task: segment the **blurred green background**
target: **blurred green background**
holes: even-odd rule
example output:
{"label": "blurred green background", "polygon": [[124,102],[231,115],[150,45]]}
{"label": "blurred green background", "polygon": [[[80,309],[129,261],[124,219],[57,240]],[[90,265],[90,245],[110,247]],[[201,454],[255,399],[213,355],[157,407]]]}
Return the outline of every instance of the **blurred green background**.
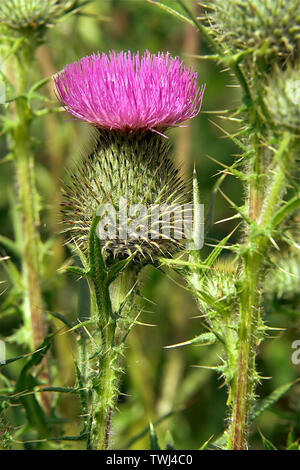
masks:
{"label": "blurred green background", "polygon": [[[226,424],[226,389],[222,387],[222,380],[211,370],[192,367],[196,365],[211,366],[219,364],[220,346],[184,347],[166,350],[164,346],[187,340],[204,331],[200,318],[194,318],[200,313],[192,296],[173,282],[174,274],[165,277],[157,270],[149,266],[140,274],[140,291],[144,297],[142,321],[157,325],[150,327],[136,326],[129,337],[126,352],[126,373],[121,384],[122,393],[114,419],[112,442],[113,448],[123,448],[152,422],[161,417],[167,416],[157,427],[160,444],[164,446],[173,439],[176,449],[197,449],[212,435],[219,436]],[[184,176],[189,182],[194,162],[197,170],[202,199],[206,214],[213,212],[213,222],[232,216],[233,212],[221,195],[211,198],[212,191],[221,167],[208,157],[230,165],[239,151],[213,123],[233,133],[237,128],[236,123],[224,120],[207,112],[234,108],[239,104],[240,96],[239,89],[234,87],[233,78],[213,62],[195,59],[191,55],[204,55],[210,52],[194,28],[182,22],[143,0],[97,0],[84,7],[85,15],[70,17],[60,22],[47,33],[46,43],[39,48],[36,61],[32,66],[31,83],[48,76],[63,68],[65,64],[96,51],[122,50],[158,52],[167,50],[198,70],[199,83],[207,83],[202,112],[185,128],[172,129],[169,134],[174,147],[174,158],[181,167]],[[58,312],[73,320],[85,316],[88,311],[86,281],[78,281],[74,276],[63,274],[59,269],[70,257],[61,231],[59,208],[62,181],[66,170],[82,157],[88,147],[90,130],[84,123],[73,120],[65,113],[51,115],[35,121],[32,131],[35,138],[37,183],[41,198],[41,230],[43,240],[57,233],[57,239],[47,260],[43,285],[49,311]],[[300,338],[299,323],[293,312],[299,299],[271,298],[266,299],[267,324],[286,329],[273,332],[262,346],[258,356],[258,371],[269,380],[263,380],[256,392],[263,397],[280,385],[297,378],[299,372],[291,360],[293,340]],[[285,447],[287,436],[294,423],[295,433],[299,435],[296,422],[299,405],[299,386],[295,386],[271,411],[265,412],[253,427],[250,442],[252,448],[262,448],[258,429],[278,447]],[[75,345],[69,334],[57,335],[51,353],[51,374],[55,385],[70,386],[74,384]],[[9,163],[0,163],[0,216],[1,234],[12,237],[11,204],[16,194],[13,166]],[[58,413],[66,422],[63,427],[68,434],[75,435],[80,429],[80,407],[75,398],[62,395],[58,404]],[[234,221],[210,225],[207,220],[207,230],[203,257],[213,243],[228,234],[235,226]],[[0,337],[4,338],[17,331],[20,324],[19,313],[12,311],[0,320]],[[228,175],[221,188],[237,204],[241,204],[243,191],[238,182]],[[15,341],[7,344],[7,357],[13,357],[22,352],[22,345]],[[149,433],[131,444],[132,449],[149,449]],[[23,364],[17,362],[5,368],[5,374],[14,379]],[[21,410],[14,410],[8,418],[15,427],[23,423]],[[58,330],[62,325],[48,315],[49,329]],[[45,88],[45,94],[55,101],[52,84]],[[6,154],[6,141],[2,138],[0,142],[1,156]],[[175,0],[163,2],[181,11]],[[67,448],[81,448],[84,444],[70,443]],[[197,9],[196,2],[190,0],[190,6]],[[1,279],[5,281],[5,271],[1,270]],[[235,240],[241,233],[236,232],[231,241]],[[5,305],[6,293],[0,298]],[[10,288],[7,282],[3,290]]]}

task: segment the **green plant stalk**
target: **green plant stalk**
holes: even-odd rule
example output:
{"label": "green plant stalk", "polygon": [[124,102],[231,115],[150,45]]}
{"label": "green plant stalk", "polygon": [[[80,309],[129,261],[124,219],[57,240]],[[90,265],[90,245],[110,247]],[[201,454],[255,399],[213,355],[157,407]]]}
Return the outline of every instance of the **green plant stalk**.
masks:
{"label": "green plant stalk", "polygon": [[[22,273],[24,285],[24,298],[23,302],[24,312],[24,323],[26,328],[29,345],[32,350],[37,349],[44,339],[45,333],[45,328],[42,310],[43,304],[40,281],[40,258],[39,253],[40,243],[40,235],[38,230],[39,220],[38,198],[36,187],[34,164],[34,157],[32,152],[30,130],[32,115],[26,99],[22,97],[16,100],[16,123],[13,129],[12,135],[19,203],[19,211],[22,229]],[[33,59],[33,52],[24,40],[16,58],[16,87],[19,95],[26,95],[28,71]],[[47,362],[45,359],[43,363],[44,369],[39,377],[49,384],[49,374]],[[49,393],[42,393],[41,398],[45,410],[50,410]]]}
{"label": "green plant stalk", "polygon": [[[44,337],[43,319],[41,314],[42,302],[40,283],[39,256],[40,236],[37,228],[39,224],[38,199],[35,182],[34,159],[31,146],[30,126],[32,118],[30,109],[25,98],[20,98],[16,100],[16,123],[12,133],[17,181],[19,196],[19,206],[22,229],[23,229],[22,266],[25,289],[25,321],[30,327],[31,334],[30,337],[31,347],[35,348],[40,345]],[[16,59],[16,71],[17,91],[19,95],[25,95],[27,91],[27,73],[33,58],[28,46],[23,43],[22,47]]]}
{"label": "green plant stalk", "polygon": [[23,103],[18,102],[17,107],[18,118],[19,122],[14,132],[15,150],[15,159],[17,182],[19,193],[19,208],[22,221],[23,235],[23,251],[22,256],[25,299],[25,320],[31,332],[30,339],[30,345],[32,349],[37,348],[42,341],[44,336],[43,322],[41,313],[42,301],[40,288],[39,261],[38,246],[39,248],[39,235],[37,229],[38,222],[35,195],[34,166],[33,157],[29,153],[30,151],[28,143],[29,139],[28,124]]}
{"label": "green plant stalk", "polygon": [[244,283],[240,299],[240,311],[238,333],[238,339],[235,370],[236,372],[231,385],[231,399],[232,403],[230,433],[230,449],[239,450],[247,448],[248,417],[249,409],[251,405],[255,383],[255,357],[257,342],[257,338],[255,332],[258,322],[260,314],[259,312],[260,300],[258,292],[259,286],[259,278],[261,261],[259,255],[247,255],[244,260],[244,275],[243,279]]}
{"label": "green plant stalk", "polygon": [[[260,300],[259,290],[263,281],[263,259],[270,245],[270,240],[274,244],[273,236],[277,227],[293,210],[299,206],[299,198],[295,197],[277,211],[280,204],[282,195],[286,188],[286,175],[284,169],[284,164],[287,159],[289,152],[293,153],[293,145],[291,145],[291,136],[286,132],[275,158],[275,169],[270,191],[267,195],[266,189],[263,156],[258,153],[253,163],[250,185],[249,210],[249,218],[260,232],[253,237],[250,228],[248,241],[245,245],[245,253],[243,257],[243,283],[240,294],[240,309],[238,331],[238,343],[233,355],[234,375],[230,385],[230,392],[228,402],[232,404],[229,431],[229,449],[242,449],[247,448],[247,436],[249,408],[253,399],[255,386],[258,381],[255,364],[256,349],[262,337],[259,327],[260,315]],[[234,56],[224,51],[209,34],[207,30],[195,16],[182,0],[176,0],[187,14],[188,18],[159,3],[157,5],[178,17],[182,20],[194,25],[217,54],[209,57],[229,65],[239,82],[244,94],[243,103],[248,110],[252,127],[255,131],[259,130],[256,113],[259,105],[264,116],[264,120],[274,131],[262,99],[259,103],[253,100],[250,88],[239,64],[244,55],[251,53],[250,49]],[[252,148],[259,149],[259,139],[255,137],[252,143]]]}
{"label": "green plant stalk", "polygon": [[116,354],[113,348],[114,336],[114,332],[110,331],[111,332],[105,335],[106,338],[102,345],[102,350],[99,362],[99,378],[97,382],[97,401],[95,409],[96,433],[96,448],[99,450],[107,450],[109,447],[109,440],[112,414],[117,391],[116,390],[116,372],[114,368],[114,363],[116,359]]}
{"label": "green plant stalk", "polygon": [[[240,311],[238,331],[238,340],[236,356],[235,373],[231,386],[230,399],[232,406],[229,433],[229,448],[235,450],[242,450],[247,448],[248,418],[254,395],[254,390],[258,380],[255,364],[256,350],[261,338],[258,328],[260,321],[260,306],[261,300],[260,289],[262,280],[263,259],[270,245],[270,235],[268,228],[273,216],[280,205],[282,195],[286,187],[286,176],[284,170],[284,164],[290,150],[290,136],[286,133],[275,157],[276,165],[271,186],[263,208],[260,203],[261,197],[259,191],[250,192],[250,198],[260,198],[250,204],[250,211],[255,207],[261,210],[251,214],[257,227],[262,233],[253,239],[249,232],[248,249],[244,257],[243,276],[243,284],[240,296]],[[257,174],[256,182],[260,179]],[[258,168],[254,162],[254,169]]]}
{"label": "green plant stalk", "polygon": [[99,374],[95,383],[94,388],[96,395],[94,405],[94,427],[92,440],[98,450],[104,450],[108,449],[109,425],[115,393],[115,371],[112,366],[114,361],[115,323],[113,320],[112,307],[106,276],[106,270],[102,256],[100,242],[97,236],[96,230],[97,230],[98,217],[95,216],[90,230],[89,249],[90,271],[89,276],[93,283],[94,292],[96,303],[96,311],[98,325],[101,335],[102,344],[98,359]]}
{"label": "green plant stalk", "polygon": [[118,310],[121,304],[132,287],[136,278],[136,274],[133,270],[120,274],[110,287],[107,278],[107,271],[102,257],[100,241],[96,232],[99,217],[95,217],[90,230],[89,249],[90,268],[89,275],[90,280],[89,285],[92,292],[92,300],[95,299],[93,308],[96,312],[97,323],[101,334],[101,348],[98,358],[98,365],[99,373],[94,385],[95,396],[93,410],[94,425],[92,431],[92,445],[99,450],[107,450],[109,447],[109,440],[111,423],[111,419],[114,409],[118,393],[117,385],[120,371],[117,363],[120,355],[120,346],[117,341],[117,328]]}

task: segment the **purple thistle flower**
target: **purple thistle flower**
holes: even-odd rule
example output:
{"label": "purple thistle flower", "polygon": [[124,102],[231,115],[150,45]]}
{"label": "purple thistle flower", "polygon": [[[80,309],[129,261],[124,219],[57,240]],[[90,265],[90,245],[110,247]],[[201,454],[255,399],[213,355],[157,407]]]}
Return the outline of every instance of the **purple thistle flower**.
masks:
{"label": "purple thistle flower", "polygon": [[141,129],[162,130],[180,123],[197,115],[201,108],[205,85],[200,88],[197,84],[197,74],[191,67],[189,71],[179,59],[170,57],[169,53],[152,54],[148,51],[140,58],[139,51],[135,54],[121,51],[118,55],[113,50],[109,55],[97,53],[66,66],[64,70],[54,77],[57,97],[67,111],[76,117],[88,122],[97,127],[112,129],[129,130]]}

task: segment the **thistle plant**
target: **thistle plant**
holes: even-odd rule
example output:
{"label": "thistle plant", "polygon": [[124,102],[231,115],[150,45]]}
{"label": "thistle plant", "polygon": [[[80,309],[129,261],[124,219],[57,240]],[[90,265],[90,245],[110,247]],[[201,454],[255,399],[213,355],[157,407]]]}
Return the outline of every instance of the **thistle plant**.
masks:
{"label": "thistle plant", "polygon": [[[1,84],[5,90],[3,111],[0,116],[2,126],[1,134],[7,137],[8,154],[2,161],[13,161],[16,178],[16,188],[13,205],[13,226],[15,239],[11,240],[1,235],[1,246],[16,257],[17,263],[21,268],[10,263],[8,271],[13,287],[11,297],[12,304],[20,304],[23,320],[23,327],[12,338],[31,351],[38,349],[43,342],[47,332],[44,310],[45,306],[42,289],[42,276],[44,256],[51,242],[44,243],[40,236],[40,213],[42,204],[36,188],[35,161],[35,145],[31,130],[33,122],[40,117],[59,110],[59,108],[43,106],[47,99],[40,91],[50,78],[44,78],[36,83],[31,83],[31,71],[37,49],[45,40],[45,34],[48,27],[52,26],[66,14],[77,11],[81,5],[78,1],[62,2],[58,1],[24,0],[6,0],[1,2],[0,15],[1,41],[0,45],[1,61]],[[39,378],[49,384],[49,368],[45,358]],[[41,393],[41,403],[46,412],[50,411],[49,394]]]}
{"label": "thistle plant", "polygon": [[[64,187],[63,214],[66,229],[75,254],[79,255],[83,267],[68,267],[70,271],[87,278],[91,295],[91,319],[87,322],[91,327],[89,333],[93,339],[90,347],[85,345],[85,361],[78,364],[80,377],[84,376],[83,368],[88,364],[94,372],[86,376],[85,387],[91,392],[84,411],[87,416],[85,430],[89,448],[107,449],[109,445],[110,423],[116,404],[125,340],[131,328],[138,321],[133,308],[128,308],[128,300],[136,283],[138,273],[142,266],[149,263],[156,264],[161,256],[168,256],[178,249],[186,236],[178,227],[177,220],[184,216],[184,204],[190,201],[187,190],[170,158],[170,147],[164,133],[168,127],[175,126],[199,113],[205,88],[197,85],[197,75],[192,69],[188,71],[182,62],[162,53],[151,55],[148,51],[143,55],[127,53],[94,54],[68,66],[54,77],[57,97],[68,112],[96,127],[93,150],[69,175],[69,183]],[[116,227],[109,209],[114,211],[121,218],[125,200],[126,227],[121,220]],[[156,210],[163,209],[154,224],[149,224]]]}
{"label": "thistle plant", "polygon": [[[58,23],[66,16],[78,12],[89,0],[0,0],[0,128],[1,174],[0,220],[9,237],[0,234],[0,448],[49,449],[110,449],[125,437],[124,449],[133,448],[140,437],[150,435],[150,448],[158,450],[160,443],[170,451],[180,441],[199,448],[199,441],[213,435],[200,449],[249,449],[256,438],[252,434],[254,420],[295,385],[296,368],[274,363],[270,350],[278,357],[286,346],[293,365],[299,360],[299,340],[280,327],[294,326],[299,302],[299,199],[297,164],[299,153],[299,2],[278,0],[208,0],[196,8],[197,0],[126,2],[93,2],[86,18],[79,18],[59,28]],[[194,172],[190,184],[183,181],[174,162],[169,136],[179,136],[186,121],[199,115],[205,87],[199,85],[197,72],[169,53],[98,52],[74,62],[53,75],[71,57],[114,43],[117,50],[149,47],[147,35],[156,26],[161,50],[176,49],[177,39],[170,47],[169,37],[180,39],[182,32],[175,22],[179,19],[196,28],[211,54],[192,58],[217,63],[209,88],[214,102],[221,83],[211,88],[220,69],[238,90],[238,99],[231,108],[212,112],[213,119],[223,118],[224,128],[214,123],[237,148],[233,157],[214,140],[197,152],[197,144],[207,136],[189,142],[201,159],[202,173]],[[212,207],[206,212],[204,247],[198,250],[203,228],[201,202],[206,200],[205,155],[213,147],[221,150],[220,167],[210,200],[224,198],[231,213],[220,217],[231,228],[219,239],[212,223]],[[205,411],[208,387],[211,403],[224,392],[227,396],[223,427]],[[143,320],[157,310],[166,311],[149,343],[146,331],[135,326],[155,326]],[[299,449],[299,442],[293,434],[293,414],[284,414],[283,427],[291,426],[286,449]],[[184,349],[168,353],[160,347],[176,335]],[[224,189],[223,182],[238,180],[239,202]],[[77,146],[87,131],[91,137],[81,155],[76,156]],[[220,376],[221,391],[213,391],[210,368]],[[65,156],[71,159],[63,184],[59,180]],[[52,219],[60,201],[61,234]],[[274,380],[263,383],[263,375],[273,375],[269,368],[275,369]],[[155,5],[175,16],[157,15]],[[53,76],[54,92],[43,90]],[[191,327],[196,336],[186,341],[185,333]],[[263,446],[272,450],[275,445],[263,437]],[[278,405],[293,410],[292,399]],[[191,360],[202,368],[184,368]],[[199,349],[192,346],[207,346],[198,361]],[[72,123],[56,120],[58,112]],[[60,270],[61,258],[63,251],[68,257]],[[115,25],[123,15],[131,20]],[[143,20],[151,28],[140,31]],[[108,23],[99,31],[99,19]],[[70,129],[80,132],[71,140]],[[166,423],[174,435],[164,433]],[[284,383],[274,390],[275,379]],[[172,415],[176,421],[161,423]],[[62,195],[54,194],[61,183]],[[204,76],[213,69],[204,66]],[[191,311],[197,319],[189,322]],[[162,424],[157,438],[156,425]],[[265,389],[273,390],[266,398]],[[206,423],[212,430],[207,436]]]}
{"label": "thistle plant", "polygon": [[[257,385],[262,379],[256,367],[256,356],[260,345],[272,328],[265,323],[263,308],[263,294],[271,288],[272,270],[276,268],[274,252],[287,249],[299,251],[296,236],[291,230],[290,219],[300,205],[299,192],[295,179],[296,161],[299,156],[299,96],[297,91],[299,72],[298,64],[299,50],[300,7],[297,1],[285,2],[278,0],[244,0],[223,2],[216,0],[201,5],[203,14],[197,19],[185,1],[177,1],[184,14],[170,8],[162,3],[148,0],[187,22],[194,25],[212,49],[213,54],[201,58],[205,60],[215,60],[230,70],[242,91],[242,104],[236,109],[224,110],[224,117],[237,119],[241,127],[232,137],[224,130],[240,150],[239,158],[229,167],[220,162],[224,174],[216,185],[235,213],[232,219],[238,219],[241,238],[239,243],[230,244],[231,233],[215,247],[204,261],[198,251],[191,252],[189,261],[164,261],[180,270],[199,301],[200,310],[209,333],[203,335],[203,343],[221,341],[225,351],[221,366],[214,367],[223,377],[228,389],[229,425],[223,437],[215,442],[216,446],[237,450],[248,449],[249,424],[254,408]],[[220,189],[221,182],[228,175],[238,178],[244,187],[245,198],[242,207],[234,203]],[[231,251],[233,257],[224,263],[218,261],[218,257],[224,248]],[[194,198],[199,199],[201,189],[194,177]],[[190,342],[201,343],[201,336]],[[286,276],[280,276],[283,283]]]}

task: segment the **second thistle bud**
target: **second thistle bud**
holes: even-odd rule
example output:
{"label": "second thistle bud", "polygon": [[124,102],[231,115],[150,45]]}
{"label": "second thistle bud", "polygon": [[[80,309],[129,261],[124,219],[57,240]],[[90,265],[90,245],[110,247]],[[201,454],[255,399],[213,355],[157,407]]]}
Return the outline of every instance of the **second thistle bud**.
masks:
{"label": "second thistle bud", "polygon": [[278,67],[268,79],[267,85],[265,87],[265,103],[271,118],[279,128],[290,131],[294,134],[300,136],[300,84],[299,71],[290,67],[288,67],[285,71],[281,71]]}
{"label": "second thistle bud", "polygon": [[239,278],[238,267],[237,263],[231,259],[220,259],[215,262],[212,270],[205,274],[202,279],[199,287],[213,299],[213,301],[221,304],[223,309],[223,313],[229,312],[233,312],[235,308],[235,302],[237,298],[238,287],[237,286]]}
{"label": "second thistle bud", "polygon": [[1,0],[0,7],[0,24],[2,23],[14,30],[19,31],[29,30],[36,31],[40,31],[45,27],[50,26],[59,18],[76,7],[77,1],[75,0],[16,0]]}
{"label": "second thistle bud", "polygon": [[292,59],[296,59],[298,54],[300,33],[300,4],[298,0],[291,0],[287,1],[279,0],[229,0],[225,2],[222,0],[215,0],[206,3],[209,10],[207,17],[210,27],[210,31],[222,45],[231,49],[235,52],[248,50],[257,51],[269,61],[280,63],[284,63],[287,58]]}

